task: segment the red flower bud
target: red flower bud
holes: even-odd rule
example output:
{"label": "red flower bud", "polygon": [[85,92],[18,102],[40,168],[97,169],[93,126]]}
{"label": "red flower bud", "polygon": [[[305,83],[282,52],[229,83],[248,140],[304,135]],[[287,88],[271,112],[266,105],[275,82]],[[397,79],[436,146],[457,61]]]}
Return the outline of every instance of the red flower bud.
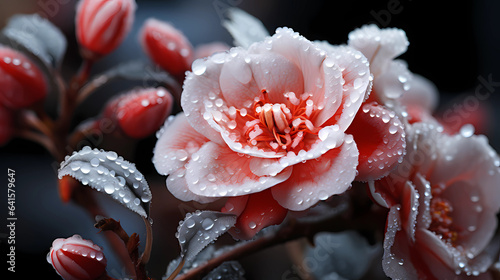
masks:
{"label": "red flower bud", "polygon": [[49,254],[47,256],[47,260],[61,277],[66,280],[89,280],[96,279],[104,274],[107,263],[107,261],[100,247],[96,245],[91,241],[82,239],[79,235],[75,235],[66,239],[59,238],[53,241]]}
{"label": "red flower bud", "polygon": [[186,71],[190,70],[193,59],[193,50],[191,45],[184,35],[170,24],[151,18],[146,21],[140,32],[139,39],[145,51],[154,62],[170,73],[175,76],[183,75]]}
{"label": "red flower bud", "polygon": [[11,138],[14,132],[14,123],[13,112],[10,110],[4,107],[0,104],[0,146],[1,146],[7,143]]}
{"label": "red flower bud", "polygon": [[115,49],[124,39],[130,30],[134,19],[134,12],[136,8],[136,4],[134,0],[81,0],[77,6],[76,23],[76,32],[77,38],[81,46],[92,55],[106,55]]}
{"label": "red flower bud", "polygon": [[0,46],[0,102],[7,107],[14,109],[17,109],[30,106],[36,102],[41,100],[47,95],[47,83],[41,70],[25,55],[8,47]]}
{"label": "red flower bud", "polygon": [[147,137],[159,129],[171,111],[173,102],[173,97],[164,87],[157,88],[149,88],[132,91],[113,100],[109,104],[104,110],[103,117],[107,117],[115,120],[126,135],[130,137],[138,139]]}

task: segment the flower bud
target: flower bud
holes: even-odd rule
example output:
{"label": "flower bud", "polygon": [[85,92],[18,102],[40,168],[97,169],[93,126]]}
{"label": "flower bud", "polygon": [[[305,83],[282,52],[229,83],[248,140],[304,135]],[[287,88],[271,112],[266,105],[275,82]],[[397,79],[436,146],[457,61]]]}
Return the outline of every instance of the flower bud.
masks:
{"label": "flower bud", "polygon": [[130,30],[134,19],[134,12],[136,8],[136,4],[134,0],[81,0],[77,6],[76,23],[76,33],[78,41],[83,48],[83,55],[91,58],[96,56],[108,54],[116,48],[124,39]]}
{"label": "flower bud", "polygon": [[167,23],[151,18],[146,21],[140,32],[139,39],[145,51],[154,62],[173,75],[178,76],[182,75],[189,70],[193,59],[193,53],[192,46],[182,33],[171,25]]}
{"label": "flower bud", "polygon": [[164,87],[157,88],[149,88],[132,91],[111,101],[104,111],[103,116],[111,119],[117,122],[119,126],[127,136],[138,139],[144,138],[154,133],[160,128],[171,111],[173,102],[173,97]]}
{"label": "flower bud", "polygon": [[107,263],[107,261],[100,247],[96,245],[91,241],[82,239],[79,235],[73,235],[72,237],[65,239],[59,238],[53,241],[49,254],[47,256],[47,260],[61,277],[66,280],[89,280],[96,279],[104,274]]}
{"label": "flower bud", "polygon": [[10,140],[14,133],[14,121],[13,112],[7,108],[6,108],[0,104],[0,146],[4,145],[5,144]]}
{"label": "flower bud", "polygon": [[17,109],[30,106],[35,103],[43,99],[47,93],[47,84],[42,72],[28,57],[21,53],[5,46],[0,46],[0,103],[9,108],[13,109]]}

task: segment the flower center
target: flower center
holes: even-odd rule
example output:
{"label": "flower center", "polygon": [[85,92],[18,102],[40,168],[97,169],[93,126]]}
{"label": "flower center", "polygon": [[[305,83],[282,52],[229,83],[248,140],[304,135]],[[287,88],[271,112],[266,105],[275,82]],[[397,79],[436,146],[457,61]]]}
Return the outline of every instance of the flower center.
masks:
{"label": "flower center", "polygon": [[433,198],[431,202],[430,211],[431,218],[432,220],[429,229],[436,234],[442,237],[443,240],[452,244],[457,241],[458,235],[457,231],[452,228],[453,219],[451,218],[451,214],[453,211],[451,204],[447,200],[439,198]]}
{"label": "flower center", "polygon": [[248,144],[262,148],[270,148],[277,152],[298,149],[303,149],[305,144],[303,140],[307,138],[308,134],[317,135],[320,128],[316,128],[310,120],[314,112],[314,105],[308,94],[303,94],[299,100],[293,92],[283,94],[289,101],[289,105],[281,103],[273,103],[269,100],[267,90],[263,89],[260,96],[256,98],[253,107],[253,114],[247,114],[246,131],[245,136]]}

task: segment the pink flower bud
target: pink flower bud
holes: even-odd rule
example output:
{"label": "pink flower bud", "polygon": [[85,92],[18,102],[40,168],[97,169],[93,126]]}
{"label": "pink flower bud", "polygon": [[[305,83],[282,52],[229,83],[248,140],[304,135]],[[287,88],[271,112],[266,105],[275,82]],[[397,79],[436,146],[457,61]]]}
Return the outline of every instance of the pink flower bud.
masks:
{"label": "pink flower bud", "polygon": [[138,139],[147,137],[157,131],[163,124],[166,118],[171,112],[173,101],[172,95],[163,87],[157,88],[149,88],[132,91],[111,101],[104,111],[103,116],[111,119],[117,122],[119,126],[127,136]]}
{"label": "pink flower bud", "polygon": [[0,102],[5,106],[13,109],[17,109],[30,106],[35,103],[43,99],[47,93],[47,83],[41,70],[26,56],[19,52],[7,47],[0,46]]}
{"label": "pink flower bud", "polygon": [[124,39],[130,30],[134,19],[134,12],[136,8],[136,4],[134,0],[82,0],[78,3],[76,18],[76,33],[78,41],[84,49],[92,55],[106,55],[115,49]]}
{"label": "pink flower bud", "polygon": [[193,59],[193,53],[192,46],[182,33],[171,25],[166,23],[152,18],[147,20],[141,30],[139,39],[145,51],[154,62],[173,75],[177,76],[182,75],[189,70]]}
{"label": "pink flower bud", "polygon": [[47,260],[61,277],[66,280],[89,280],[96,279],[104,274],[107,263],[107,261],[100,247],[96,245],[91,241],[82,239],[79,235],[73,235],[72,237],[65,239],[59,238],[53,241],[49,254],[47,256]]}
{"label": "pink flower bud", "polygon": [[4,145],[5,144],[10,140],[13,135],[14,131],[14,121],[13,112],[7,108],[6,108],[0,104],[0,146]]}

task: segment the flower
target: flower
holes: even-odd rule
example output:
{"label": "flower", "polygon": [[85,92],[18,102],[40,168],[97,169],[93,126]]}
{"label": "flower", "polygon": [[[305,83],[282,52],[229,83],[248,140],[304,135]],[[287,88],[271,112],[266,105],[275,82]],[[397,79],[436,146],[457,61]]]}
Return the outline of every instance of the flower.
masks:
{"label": "flower", "polygon": [[79,44],[84,48],[82,54],[90,59],[110,53],[120,44],[129,32],[134,20],[134,12],[136,8],[136,4],[134,0],[82,0],[78,3],[76,17],[76,33]]}
{"label": "flower", "polygon": [[193,60],[193,49],[190,43],[182,33],[171,25],[165,22],[164,22],[151,18],[146,21],[141,30],[139,36],[140,43],[145,51],[154,62],[173,75],[176,76],[184,75],[185,71],[191,70],[189,69]]}
{"label": "flower", "polygon": [[60,238],[53,241],[49,254],[47,256],[47,260],[61,277],[66,280],[91,280],[96,279],[104,274],[107,263],[106,259],[100,247],[96,245],[91,241],[82,239],[79,235],[74,235],[66,239]]}
{"label": "flower", "polygon": [[383,267],[387,275],[395,279],[464,279],[471,275],[478,275],[486,271],[492,262],[492,257],[485,251],[494,234],[497,223],[496,215],[500,209],[500,190],[497,185],[500,180],[500,159],[487,142],[485,136],[472,136],[468,134],[451,136],[441,132],[443,128],[424,123],[416,123],[409,128],[409,140],[408,151],[402,164],[387,177],[371,185],[372,196],[382,205],[390,208],[385,237]]}
{"label": "flower", "polygon": [[[163,128],[156,146],[153,161],[158,173],[171,176],[167,179],[167,187],[178,199],[209,202],[221,197],[237,197],[256,194],[269,189],[273,199],[283,208],[297,211],[304,210],[333,195],[343,193],[351,184],[355,176],[358,159],[358,150],[352,136],[345,134],[365,97],[370,79],[370,75],[367,61],[361,53],[348,47],[337,48],[328,53],[290,29],[280,27],[273,36],[251,45],[248,50],[238,47],[224,53],[218,53],[206,59],[200,59],[193,62],[192,71],[187,74],[181,101],[184,112],[176,116],[174,120]],[[253,225],[250,220],[246,225]]]}
{"label": "flower", "polygon": [[161,126],[171,111],[173,103],[173,97],[166,89],[162,87],[156,88],[148,88],[133,90],[125,94],[119,96],[110,101],[104,110],[101,120],[111,120],[116,122],[121,129],[127,136],[138,139],[144,138],[156,132]]}
{"label": "flower", "polygon": [[18,109],[28,107],[44,99],[47,94],[48,86],[42,71],[27,57],[21,53],[8,47],[2,46],[0,44],[0,103],[9,108],[14,109]]}

